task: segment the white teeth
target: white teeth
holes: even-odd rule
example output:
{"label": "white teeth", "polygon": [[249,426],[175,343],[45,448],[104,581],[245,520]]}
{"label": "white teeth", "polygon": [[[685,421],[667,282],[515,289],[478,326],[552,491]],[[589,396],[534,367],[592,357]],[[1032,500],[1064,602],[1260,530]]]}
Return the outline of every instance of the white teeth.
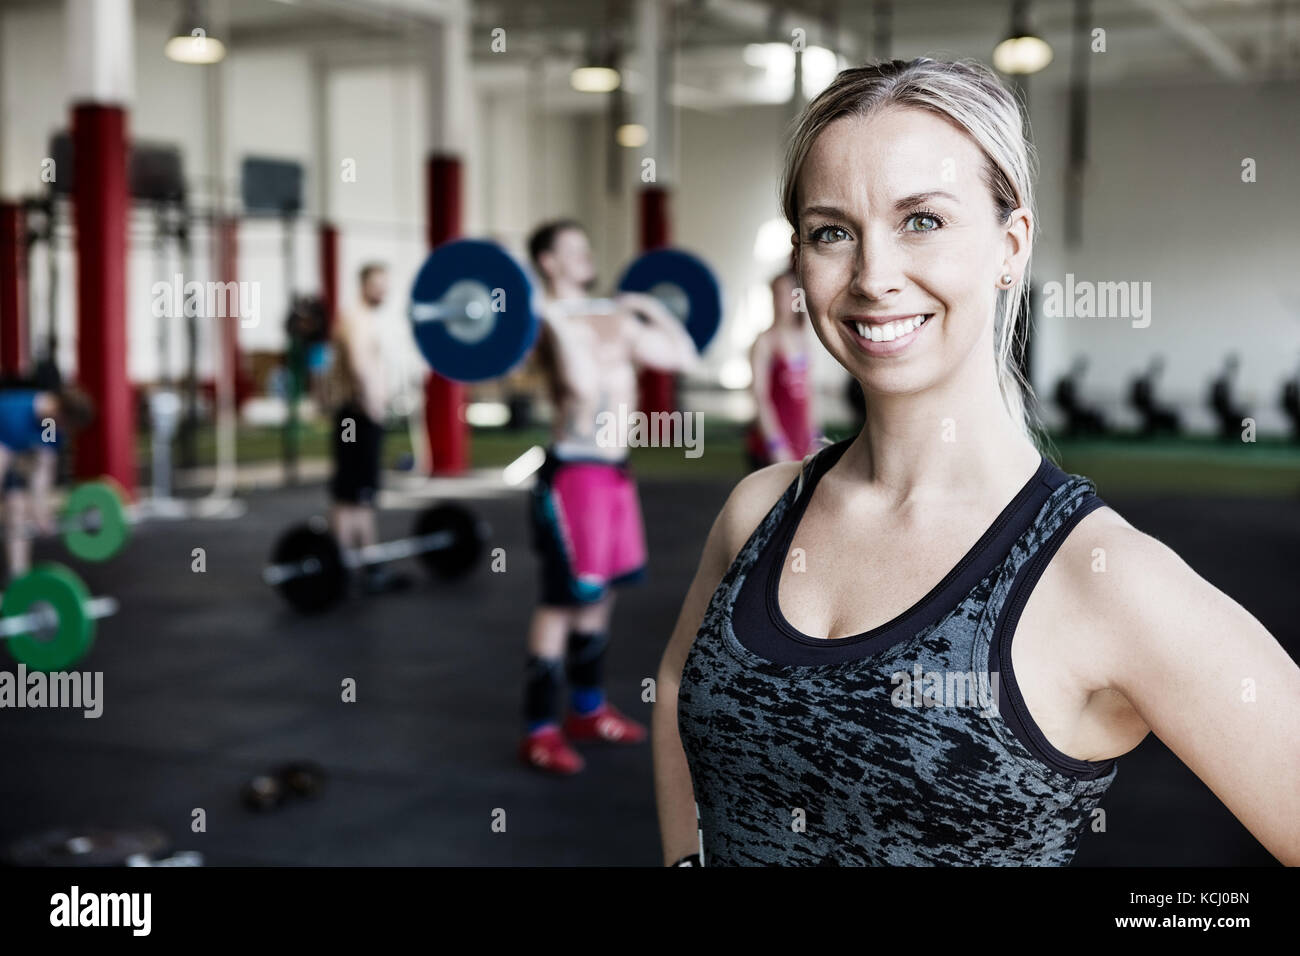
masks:
{"label": "white teeth", "polygon": [[880,325],[871,325],[864,323],[855,323],[858,334],[865,339],[869,339],[874,342],[891,341],[908,334],[923,325],[927,320],[924,315],[917,315],[902,320],[898,320]]}

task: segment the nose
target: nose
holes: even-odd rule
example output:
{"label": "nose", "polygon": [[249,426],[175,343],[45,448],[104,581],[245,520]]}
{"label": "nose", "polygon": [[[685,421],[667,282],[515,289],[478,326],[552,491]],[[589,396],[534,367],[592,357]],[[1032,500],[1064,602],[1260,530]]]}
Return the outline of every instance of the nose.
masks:
{"label": "nose", "polygon": [[876,233],[868,235],[860,244],[856,260],[851,288],[854,293],[869,300],[878,301],[901,291],[906,281],[903,272],[904,255],[897,242],[889,235]]}

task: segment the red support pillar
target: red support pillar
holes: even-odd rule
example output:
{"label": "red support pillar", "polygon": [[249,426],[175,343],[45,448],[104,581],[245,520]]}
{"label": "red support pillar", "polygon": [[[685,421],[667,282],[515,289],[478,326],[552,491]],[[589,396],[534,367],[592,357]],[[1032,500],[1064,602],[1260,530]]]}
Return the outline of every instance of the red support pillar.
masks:
{"label": "red support pillar", "polygon": [[[666,188],[651,185],[640,192],[639,200],[640,245],[643,253],[671,245],[671,222],[669,212],[669,194]],[[639,405],[641,410],[649,415],[658,412],[669,413],[677,409],[676,374],[647,368],[640,371],[639,378]]]}
{"label": "red support pillar", "polygon": [[[425,382],[425,420],[432,475],[461,475],[469,468],[469,428],[465,417],[466,387],[431,371]],[[460,158],[434,155],[429,158],[427,168],[428,234],[430,249],[461,235],[462,224],[462,167]]]}
{"label": "red support pillar", "polygon": [[77,380],[95,402],[96,420],[77,438],[75,472],[79,478],[112,477],[132,496],[136,487],[134,410],[127,370],[126,265],[129,200],[128,192],[126,111],[120,106],[83,104],[73,107],[72,124],[73,154],[82,160],[76,163],[73,197],[73,209],[76,235],[78,294]]}
{"label": "red support pillar", "polygon": [[26,216],[21,202],[0,202],[0,374],[18,377],[26,371],[28,348],[27,292],[26,287],[27,271]]}
{"label": "red support pillar", "polygon": [[319,229],[319,250],[320,294],[325,307],[329,328],[333,329],[336,319],[338,304],[338,257],[339,235],[338,228],[327,222],[321,222]]}
{"label": "red support pillar", "polygon": [[[253,387],[239,348],[238,333],[242,316],[223,319],[221,341],[226,363],[233,371],[235,406],[238,410],[252,393]],[[217,224],[217,272],[221,283],[236,283],[238,272],[238,230],[239,220],[235,217],[221,217]]]}

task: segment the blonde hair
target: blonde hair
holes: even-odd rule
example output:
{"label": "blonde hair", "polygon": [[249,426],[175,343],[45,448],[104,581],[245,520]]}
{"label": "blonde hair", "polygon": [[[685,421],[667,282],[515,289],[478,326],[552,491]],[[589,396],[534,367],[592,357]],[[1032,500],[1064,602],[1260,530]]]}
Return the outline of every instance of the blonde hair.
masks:
{"label": "blonde hair", "polygon": [[[974,60],[941,61],[923,57],[909,61],[897,60],[884,61],[842,71],[828,87],[810,102],[798,118],[786,152],[780,188],[783,213],[798,234],[797,182],[803,163],[818,137],[831,123],[843,117],[868,115],[890,107],[922,109],[953,122],[972,138],[986,157],[982,173],[1001,223],[1007,223],[1013,210],[1022,207],[1030,212],[1034,230],[1038,230],[1033,186],[1037,156],[1027,139],[1020,106],[991,69]],[[1022,277],[1009,288],[999,289],[995,312],[994,336],[1000,394],[1012,421],[1041,451],[1047,436],[1032,406],[1032,389],[1013,357],[1013,350],[1026,347],[1026,330],[1018,320],[1021,302],[1028,296],[1029,260]]]}

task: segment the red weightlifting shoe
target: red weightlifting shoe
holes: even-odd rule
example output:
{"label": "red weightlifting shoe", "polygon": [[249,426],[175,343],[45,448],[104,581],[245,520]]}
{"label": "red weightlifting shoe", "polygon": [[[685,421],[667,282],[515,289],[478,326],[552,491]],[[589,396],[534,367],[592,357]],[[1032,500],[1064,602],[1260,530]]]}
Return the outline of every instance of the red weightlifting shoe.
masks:
{"label": "red weightlifting shoe", "polygon": [[633,744],[642,742],[647,736],[646,727],[627,717],[611,704],[606,702],[589,715],[580,715],[570,712],[566,718],[564,725],[564,733],[572,741],[589,741],[596,740],[624,744]]}
{"label": "red weightlifting shoe", "polygon": [[580,772],[585,764],[582,757],[568,745],[564,735],[558,727],[549,725],[529,734],[520,745],[519,754],[521,760],[534,768],[558,775],[571,775]]}

